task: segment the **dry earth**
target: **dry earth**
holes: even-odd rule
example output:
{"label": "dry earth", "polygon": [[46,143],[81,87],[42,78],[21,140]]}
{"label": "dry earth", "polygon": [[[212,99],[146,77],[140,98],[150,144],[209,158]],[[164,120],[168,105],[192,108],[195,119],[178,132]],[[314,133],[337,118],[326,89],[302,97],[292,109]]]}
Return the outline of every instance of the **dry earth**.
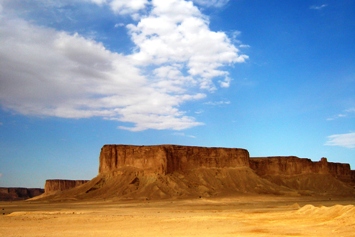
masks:
{"label": "dry earth", "polygon": [[355,198],[304,197],[262,196],[249,196],[245,195],[218,199],[210,198],[175,200],[151,200],[139,201],[135,200],[97,201],[68,201],[64,202],[34,201],[0,202],[0,236],[26,236],[30,237],[35,236],[118,236],[123,237],[128,236],[143,237],[176,236],[333,236],[354,236],[355,230]]}

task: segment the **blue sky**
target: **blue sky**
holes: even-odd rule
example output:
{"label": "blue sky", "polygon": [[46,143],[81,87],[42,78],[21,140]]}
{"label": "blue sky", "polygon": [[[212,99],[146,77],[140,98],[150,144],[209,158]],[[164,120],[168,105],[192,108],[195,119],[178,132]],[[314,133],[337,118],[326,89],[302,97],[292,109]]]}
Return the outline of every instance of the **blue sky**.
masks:
{"label": "blue sky", "polygon": [[293,155],[318,161],[322,157],[327,157],[329,161],[347,163],[355,167],[355,0],[298,1],[226,0],[193,0],[0,0],[0,186],[43,187],[45,179],[90,179],[97,175],[100,149],[104,144],[134,144],[138,145],[175,144],[217,147],[238,147],[248,149],[251,156],[283,156]]}

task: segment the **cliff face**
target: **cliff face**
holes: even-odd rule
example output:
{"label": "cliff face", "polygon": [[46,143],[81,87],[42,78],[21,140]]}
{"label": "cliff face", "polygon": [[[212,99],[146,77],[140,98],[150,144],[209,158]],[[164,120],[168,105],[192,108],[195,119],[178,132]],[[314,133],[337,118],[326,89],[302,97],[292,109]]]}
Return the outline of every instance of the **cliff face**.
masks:
{"label": "cliff face", "polygon": [[23,200],[37,196],[38,196],[44,193],[44,190],[39,188],[0,188],[0,201],[6,201],[19,200]]}
{"label": "cliff face", "polygon": [[355,170],[351,170],[351,180],[354,185],[355,185]]}
{"label": "cliff face", "polygon": [[285,157],[278,157],[250,158],[247,150],[235,148],[225,148],[170,145],[142,146],[124,145],[104,145],[101,150],[100,157],[99,174],[89,182],[80,180],[47,180],[45,186],[45,193],[50,193],[56,191],[65,191],[41,197],[51,199],[74,198],[81,199],[100,198],[104,199],[169,198],[207,197],[229,195],[244,193],[251,193],[297,195],[344,195],[351,196],[355,195],[354,188],[350,185],[355,179],[355,171],[351,171],[349,164],[332,163],[323,158],[317,162],[307,159],[293,156]]}
{"label": "cliff face", "polygon": [[335,163],[328,162],[326,158],[322,158],[319,162],[314,162],[309,159],[294,157],[296,156],[283,157],[250,158],[250,166],[257,174],[261,176],[270,175],[274,176],[277,175],[289,175],[312,174],[330,174],[341,181],[350,182],[352,181],[352,172],[349,164]]}
{"label": "cliff face", "polygon": [[62,191],[70,189],[76,187],[85,183],[89,181],[87,180],[65,180],[57,179],[54,179],[50,180],[46,180],[45,185],[45,190],[44,188],[45,193],[48,193],[58,191]]}
{"label": "cliff face", "polygon": [[144,170],[145,173],[167,174],[172,173],[175,171],[186,171],[198,168],[226,168],[249,167],[249,154],[247,150],[235,148],[214,148],[187,146],[170,145],[148,146],[114,145],[106,145],[101,149],[100,158],[99,174],[111,172],[124,167],[133,167]]}

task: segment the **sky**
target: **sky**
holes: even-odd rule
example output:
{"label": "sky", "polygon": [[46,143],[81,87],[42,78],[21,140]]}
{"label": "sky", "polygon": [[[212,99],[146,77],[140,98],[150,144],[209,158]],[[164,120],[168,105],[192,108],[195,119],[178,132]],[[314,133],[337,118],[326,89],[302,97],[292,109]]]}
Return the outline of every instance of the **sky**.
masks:
{"label": "sky", "polygon": [[355,170],[355,0],[268,1],[260,0],[99,0],[0,0],[0,187],[43,187],[46,179],[92,179],[98,172],[100,148],[105,144],[124,144],[141,145],[174,144],[196,146],[246,148],[252,157],[265,156],[296,156],[317,161],[326,156],[330,162],[349,163]]}

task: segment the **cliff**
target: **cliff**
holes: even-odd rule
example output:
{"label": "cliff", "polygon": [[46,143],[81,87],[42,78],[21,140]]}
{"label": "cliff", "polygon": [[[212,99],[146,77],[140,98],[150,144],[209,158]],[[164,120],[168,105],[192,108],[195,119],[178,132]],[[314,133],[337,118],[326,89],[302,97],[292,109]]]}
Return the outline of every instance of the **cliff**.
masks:
{"label": "cliff", "polygon": [[[354,180],[355,172],[350,170],[349,164],[332,163],[323,158],[319,162],[314,162],[309,159],[294,157],[296,156],[283,157],[250,158],[247,150],[238,148],[201,147],[193,146],[166,145],[144,146],[119,145],[104,145],[101,150],[99,158],[99,172],[97,176],[88,182],[84,181],[60,180],[46,180],[45,191],[54,195],[44,195],[39,199],[60,200],[74,198],[78,200],[87,199],[145,199],[207,197],[246,194],[303,195],[328,195],[351,196],[355,194],[354,189],[349,183]],[[64,191],[55,193],[53,191]]]}
{"label": "cliff", "polygon": [[45,188],[44,190],[46,194],[53,192],[60,191],[62,191],[70,189],[86,183],[89,181],[87,180],[66,180],[56,179],[52,179],[50,180],[46,180],[45,184]]}
{"label": "cliff", "polygon": [[44,190],[39,188],[10,188],[0,187],[0,201],[4,201],[23,200],[28,199],[33,197],[38,196],[44,193]]}
{"label": "cliff", "polygon": [[182,172],[200,168],[226,168],[249,167],[249,155],[248,150],[236,148],[213,148],[189,146],[168,145],[148,146],[113,145],[112,145],[106,145],[101,148],[99,174],[112,172],[124,167],[133,167],[144,170],[144,173],[152,173],[166,175],[178,171]]}
{"label": "cliff", "polygon": [[326,158],[322,158],[319,162],[314,162],[309,159],[305,158],[300,158],[293,156],[288,156],[284,157],[280,156],[276,156],[274,157],[264,157],[250,158],[250,166],[257,174],[261,176],[272,175],[272,176],[279,175],[290,175],[313,174],[329,174],[342,181],[347,182],[352,182],[352,172],[349,164],[336,163],[328,162]]}

